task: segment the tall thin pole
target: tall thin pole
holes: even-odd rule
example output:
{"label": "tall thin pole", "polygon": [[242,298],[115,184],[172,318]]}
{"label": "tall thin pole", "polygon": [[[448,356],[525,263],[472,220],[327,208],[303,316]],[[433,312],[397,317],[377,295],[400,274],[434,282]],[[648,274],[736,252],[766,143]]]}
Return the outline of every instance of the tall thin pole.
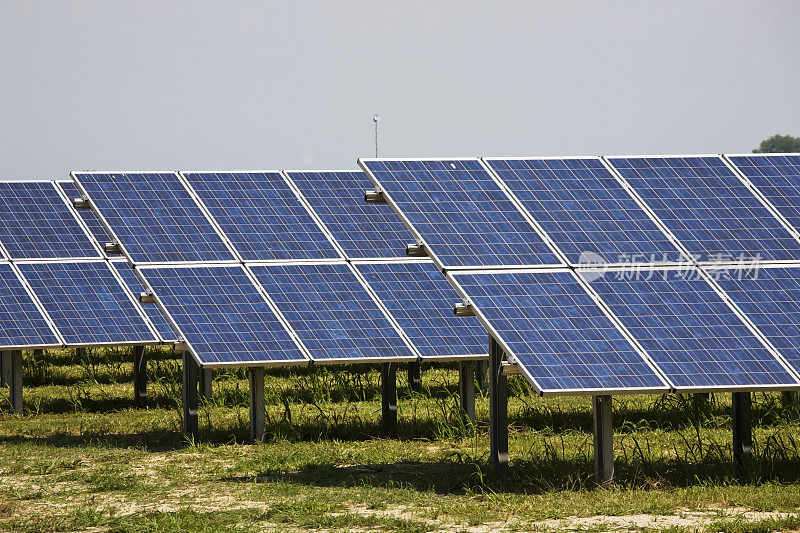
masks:
{"label": "tall thin pole", "polygon": [[378,114],[375,114],[373,118],[375,131],[375,156],[377,159],[378,155],[378,126],[379,118]]}

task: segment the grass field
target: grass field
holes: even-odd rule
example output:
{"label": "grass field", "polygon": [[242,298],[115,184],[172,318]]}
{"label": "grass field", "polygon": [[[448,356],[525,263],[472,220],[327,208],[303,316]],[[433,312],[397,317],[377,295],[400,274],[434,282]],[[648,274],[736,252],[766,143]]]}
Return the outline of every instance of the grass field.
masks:
{"label": "grass field", "polygon": [[0,531],[271,531],[276,530],[481,531],[651,529],[730,531],[800,530],[800,414],[795,406],[782,406],[780,394],[756,394],[753,408],[756,451],[745,471],[736,471],[731,462],[730,395],[715,395],[707,402],[679,396],[622,396],[614,398],[616,477],[613,483],[597,488],[593,482],[592,418],[590,398],[541,399],[519,378],[511,378],[509,405],[511,469],[505,484],[497,482],[488,466],[488,398],[478,396],[476,428],[463,424],[458,407],[457,366],[424,366],[422,393],[412,393],[399,371],[399,436],[387,439],[381,430],[379,372],[377,366],[327,367],[268,371],[265,379],[267,442],[249,446],[248,390],[245,371],[216,372],[213,401],[201,405],[199,441],[188,443],[181,433],[180,364],[166,349],[149,350],[149,409],[133,408],[130,350],[115,349],[92,352],[82,362],[70,351],[51,351],[38,358],[24,354],[25,415],[10,414],[7,390],[0,401]]}

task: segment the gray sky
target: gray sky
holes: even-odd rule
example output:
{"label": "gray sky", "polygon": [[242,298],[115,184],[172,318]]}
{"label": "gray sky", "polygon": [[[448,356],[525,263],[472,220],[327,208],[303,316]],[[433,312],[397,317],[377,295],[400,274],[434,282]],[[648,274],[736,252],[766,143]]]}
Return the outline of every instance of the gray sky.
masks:
{"label": "gray sky", "polygon": [[0,177],[67,177],[69,170],[224,169],[301,169],[356,168],[356,157],[374,155],[372,114],[380,113],[380,155],[397,157],[744,152],[774,133],[800,135],[800,1],[742,1],[430,2],[316,2],[30,1],[0,0]]}

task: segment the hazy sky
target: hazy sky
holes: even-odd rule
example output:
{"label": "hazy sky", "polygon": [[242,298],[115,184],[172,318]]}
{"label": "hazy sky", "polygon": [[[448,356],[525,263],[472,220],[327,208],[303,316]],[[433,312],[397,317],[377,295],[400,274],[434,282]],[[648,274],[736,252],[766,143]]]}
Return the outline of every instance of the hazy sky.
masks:
{"label": "hazy sky", "polygon": [[397,157],[744,152],[774,133],[800,134],[800,1],[742,1],[431,2],[275,2],[0,0],[0,177],[66,177],[70,170],[315,169],[356,168],[356,157],[374,155],[372,114],[380,113],[380,155]]}

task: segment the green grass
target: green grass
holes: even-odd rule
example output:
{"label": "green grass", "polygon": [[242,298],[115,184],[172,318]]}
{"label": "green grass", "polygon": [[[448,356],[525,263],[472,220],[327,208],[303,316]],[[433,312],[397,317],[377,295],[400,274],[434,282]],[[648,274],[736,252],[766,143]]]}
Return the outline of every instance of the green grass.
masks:
{"label": "green grass", "polygon": [[[736,470],[731,461],[730,395],[714,395],[708,402],[680,396],[622,396],[614,397],[615,481],[598,488],[593,482],[591,400],[578,397],[541,399],[519,378],[511,379],[509,406],[511,467],[506,482],[499,482],[488,467],[488,397],[478,396],[476,427],[463,424],[457,396],[457,366],[425,367],[422,393],[412,393],[400,371],[398,435],[388,438],[381,429],[379,371],[371,365],[268,370],[265,382],[267,433],[264,443],[249,446],[248,387],[245,371],[216,372],[213,399],[200,407],[200,438],[192,444],[181,434],[180,364],[168,350],[150,349],[148,409],[134,409],[129,350],[90,351],[85,361],[66,351],[53,351],[36,358],[25,353],[25,415],[10,414],[6,391],[0,401],[0,531],[203,531],[340,530],[395,531],[560,529],[564,520],[577,520],[578,530],[615,528],[613,519],[641,514],[666,517],[697,512],[695,529],[712,531],[756,531],[800,529],[800,414],[795,406],[782,406],[780,394],[756,394],[753,409],[756,450],[745,471]],[[747,517],[745,510],[769,514]]]}

